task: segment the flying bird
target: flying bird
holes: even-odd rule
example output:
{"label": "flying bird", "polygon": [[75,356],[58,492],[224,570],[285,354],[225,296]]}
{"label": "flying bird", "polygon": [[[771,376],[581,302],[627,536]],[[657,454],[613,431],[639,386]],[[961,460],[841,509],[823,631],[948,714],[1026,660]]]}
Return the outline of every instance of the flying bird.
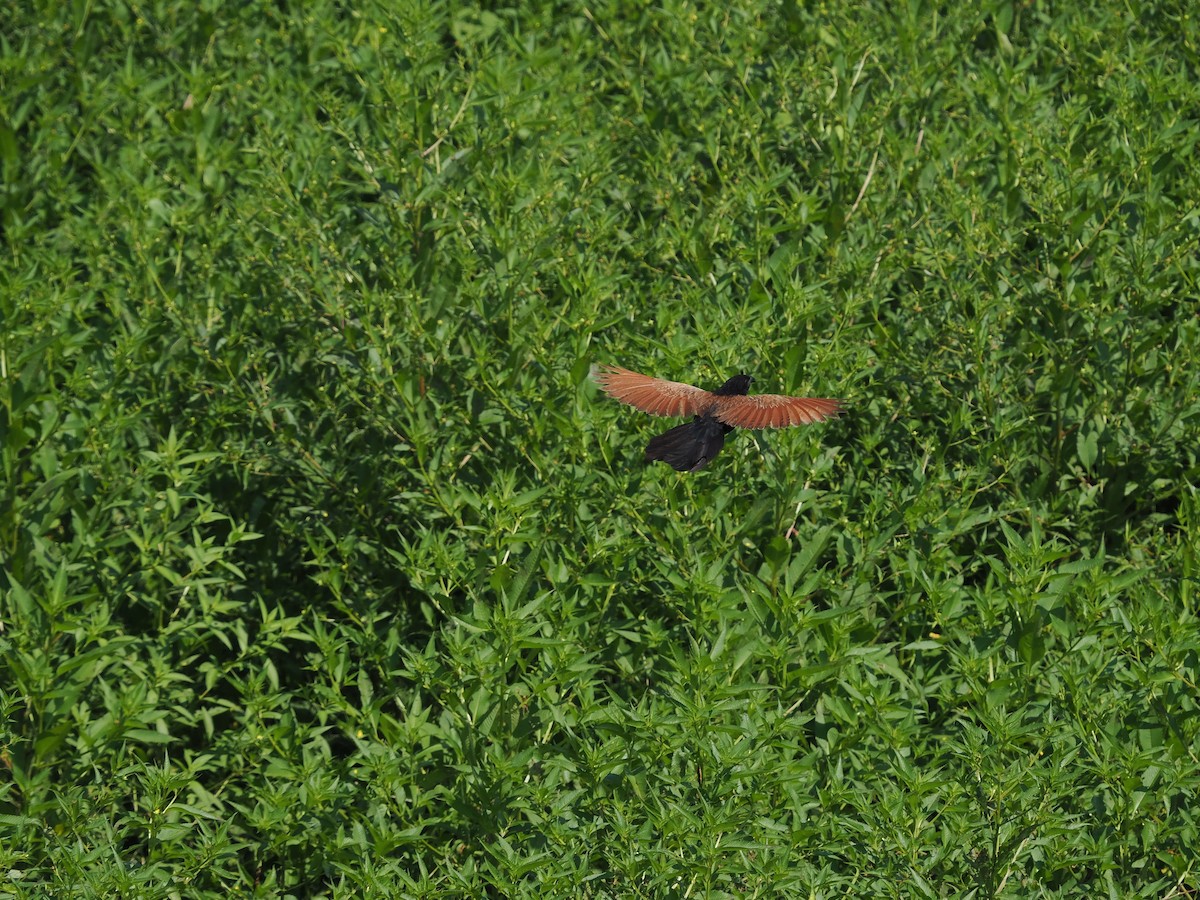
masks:
{"label": "flying bird", "polygon": [[747,396],[752,377],[746,374],[736,375],[712,392],[686,384],[650,377],[613,365],[600,365],[593,378],[605,393],[644,412],[661,416],[693,416],[692,421],[675,427],[651,439],[645,451],[646,462],[661,460],[679,471],[697,471],[705,467],[721,449],[726,435],[736,427],[756,429],[785,427],[822,421],[838,414],[842,406],[840,400],[763,394]]}

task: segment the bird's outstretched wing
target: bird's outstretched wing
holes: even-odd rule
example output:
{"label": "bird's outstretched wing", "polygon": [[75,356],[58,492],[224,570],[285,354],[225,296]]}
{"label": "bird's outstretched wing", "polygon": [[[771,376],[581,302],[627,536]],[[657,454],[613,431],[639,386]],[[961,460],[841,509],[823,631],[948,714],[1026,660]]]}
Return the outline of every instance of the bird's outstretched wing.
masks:
{"label": "bird's outstretched wing", "polygon": [[718,399],[712,393],[687,384],[650,377],[613,365],[602,365],[598,367],[593,379],[611,397],[652,415],[678,417],[700,415],[712,409]]}
{"label": "bird's outstretched wing", "polygon": [[718,420],[732,426],[752,429],[789,427],[795,425],[816,423],[837,415],[841,408],[841,402],[833,399],[796,397],[766,394],[757,395],[716,397],[717,405],[713,413]]}

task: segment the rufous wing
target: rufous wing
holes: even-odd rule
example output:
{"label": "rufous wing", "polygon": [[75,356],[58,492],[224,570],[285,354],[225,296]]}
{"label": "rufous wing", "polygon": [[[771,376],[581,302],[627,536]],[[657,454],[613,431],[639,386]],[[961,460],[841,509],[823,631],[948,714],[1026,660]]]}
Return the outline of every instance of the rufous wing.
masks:
{"label": "rufous wing", "polygon": [[717,398],[709,392],[687,384],[650,377],[614,365],[603,365],[597,367],[594,379],[604,392],[613,398],[652,415],[680,417],[698,415],[711,408]]}
{"label": "rufous wing", "polygon": [[714,415],[726,424],[749,429],[778,428],[819,422],[837,415],[841,408],[841,402],[833,399],[796,397],[766,394],[761,395],[716,397],[717,405]]}

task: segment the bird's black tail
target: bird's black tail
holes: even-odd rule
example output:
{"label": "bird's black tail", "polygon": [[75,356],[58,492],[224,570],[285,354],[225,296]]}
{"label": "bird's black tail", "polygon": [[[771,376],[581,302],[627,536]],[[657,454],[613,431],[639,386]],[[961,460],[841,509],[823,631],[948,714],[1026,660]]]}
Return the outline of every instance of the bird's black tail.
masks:
{"label": "bird's black tail", "polygon": [[661,460],[679,471],[696,471],[707,465],[723,446],[724,436],[732,429],[713,417],[704,415],[653,438],[647,446],[645,456],[647,462]]}

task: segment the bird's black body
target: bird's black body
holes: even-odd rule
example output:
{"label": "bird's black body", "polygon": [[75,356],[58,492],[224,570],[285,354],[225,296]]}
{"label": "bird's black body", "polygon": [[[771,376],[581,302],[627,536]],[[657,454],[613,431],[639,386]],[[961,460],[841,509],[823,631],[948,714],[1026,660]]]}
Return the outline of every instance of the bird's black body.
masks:
{"label": "bird's black body", "polygon": [[[710,414],[694,416],[692,421],[671,429],[653,438],[646,447],[645,458],[647,462],[658,460],[665,462],[678,471],[697,471],[705,467],[723,447],[725,436],[734,429]],[[752,378],[748,375],[740,374],[727,380],[723,386],[712,392],[716,396],[747,395]]]}

